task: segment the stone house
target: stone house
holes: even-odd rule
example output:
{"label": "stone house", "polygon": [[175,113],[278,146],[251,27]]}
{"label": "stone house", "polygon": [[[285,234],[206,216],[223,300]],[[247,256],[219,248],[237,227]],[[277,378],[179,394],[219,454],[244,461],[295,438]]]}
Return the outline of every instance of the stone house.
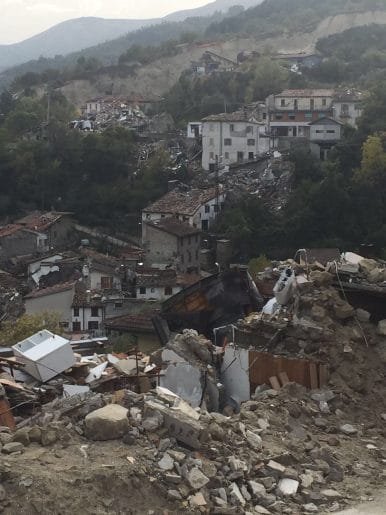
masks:
{"label": "stone house", "polygon": [[48,238],[46,234],[27,228],[20,224],[11,224],[0,228],[0,257],[9,258],[47,252],[49,248],[48,243]]}
{"label": "stone house", "polygon": [[334,119],[342,124],[345,124],[356,128],[358,120],[363,112],[363,96],[360,92],[349,90],[342,92],[338,92],[334,98]]}
{"label": "stone house", "polygon": [[310,133],[309,138],[311,151],[318,159],[324,160],[327,158],[328,154],[333,147],[341,138],[341,124],[333,119],[325,117],[313,122],[310,125]]}
{"label": "stone house", "polygon": [[175,270],[164,270],[153,268],[149,269],[138,270],[136,281],[136,298],[143,300],[152,300],[163,301],[181,291],[182,287],[178,282],[177,274]]}
{"label": "stone house", "polygon": [[152,222],[147,222],[145,248],[147,252],[146,261],[151,264],[164,267],[169,266],[173,266],[180,272],[186,272],[199,269],[201,240],[201,233],[200,229],[192,227],[186,223],[170,218],[166,218]]}
{"label": "stone house", "polygon": [[74,223],[71,217],[72,213],[51,211],[52,212],[33,212],[17,221],[16,223],[24,228],[44,235],[45,239],[45,245],[49,250],[58,249],[64,249],[75,242]]}

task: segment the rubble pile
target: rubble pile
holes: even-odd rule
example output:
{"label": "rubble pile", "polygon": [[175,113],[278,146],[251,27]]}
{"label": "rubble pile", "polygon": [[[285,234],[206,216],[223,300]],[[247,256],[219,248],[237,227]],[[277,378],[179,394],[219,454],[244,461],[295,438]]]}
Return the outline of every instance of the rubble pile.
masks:
{"label": "rubble pile", "polygon": [[[36,506],[48,484],[41,465],[52,461],[60,472],[58,481],[65,486],[56,494],[69,512],[96,513],[155,513],[161,509],[176,513],[261,514],[300,514],[336,512],[355,502],[366,500],[385,482],[386,474],[385,320],[373,323],[371,313],[362,308],[354,308],[347,300],[343,278],[334,286],[337,276],[318,264],[303,266],[291,261],[278,265],[275,275],[281,276],[273,290],[274,296],[260,313],[252,313],[236,325],[233,343],[225,341],[223,347],[213,345],[210,340],[189,329],[171,337],[166,346],[150,356],[110,356],[86,370],[91,375],[90,391],[54,399],[28,418],[18,418],[16,430],[0,426],[1,456],[0,479],[5,513],[17,513],[23,504]],[[324,367],[327,375],[315,386],[307,387],[291,380],[291,369],[251,389],[250,399],[230,407],[224,391],[222,360],[229,344],[241,349],[252,339],[256,350],[277,357],[279,361],[288,358]],[[87,497],[82,506],[70,490],[74,484]],[[121,506],[126,494],[133,497],[133,502],[128,509]],[[256,366],[254,360],[242,370],[246,374]],[[134,384],[122,382],[122,375],[135,379]],[[114,497],[116,484],[126,493]],[[364,266],[356,273],[364,274]],[[50,513],[60,513],[52,507]]]}

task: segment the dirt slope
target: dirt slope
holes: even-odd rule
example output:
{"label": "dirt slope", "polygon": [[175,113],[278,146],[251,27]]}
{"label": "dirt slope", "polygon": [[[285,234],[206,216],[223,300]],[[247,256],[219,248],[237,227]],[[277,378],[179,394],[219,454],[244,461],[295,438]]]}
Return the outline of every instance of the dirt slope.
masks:
{"label": "dirt slope", "polygon": [[306,33],[288,34],[284,36],[262,40],[255,38],[239,38],[226,41],[203,45],[193,45],[187,48],[180,54],[170,58],[166,58],[139,69],[133,76],[126,78],[113,78],[108,75],[101,75],[96,82],[85,81],[72,81],[61,88],[62,93],[75,105],[80,106],[90,97],[106,94],[111,91],[115,95],[127,95],[133,93],[140,93],[144,95],[164,95],[178,79],[183,71],[189,68],[191,61],[199,59],[206,49],[235,60],[238,52],[242,50],[250,50],[254,49],[263,50],[268,47],[280,52],[312,51],[320,38],[347,30],[353,27],[375,23],[380,24],[386,24],[386,10],[351,14],[346,14],[329,17],[322,21],[313,32]]}

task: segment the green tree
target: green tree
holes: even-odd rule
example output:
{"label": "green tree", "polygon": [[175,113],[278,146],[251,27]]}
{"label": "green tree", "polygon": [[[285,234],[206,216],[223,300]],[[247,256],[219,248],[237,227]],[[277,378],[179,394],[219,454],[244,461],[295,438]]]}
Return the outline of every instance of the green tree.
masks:
{"label": "green tree", "polygon": [[7,321],[1,324],[0,331],[0,345],[13,345],[44,329],[48,330],[58,335],[63,335],[63,329],[60,324],[61,319],[59,313],[47,311],[37,314],[29,315],[25,314],[16,321]]}

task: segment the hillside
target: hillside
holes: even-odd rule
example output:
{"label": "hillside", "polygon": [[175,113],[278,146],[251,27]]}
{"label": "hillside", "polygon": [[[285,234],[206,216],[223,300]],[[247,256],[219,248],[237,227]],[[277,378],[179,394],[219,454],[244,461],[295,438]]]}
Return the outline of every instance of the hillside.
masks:
{"label": "hillside", "polygon": [[68,20],[56,25],[41,33],[16,44],[0,45],[0,71],[41,57],[48,58],[58,55],[62,56],[113,40],[144,27],[155,25],[165,22],[176,22],[183,21],[189,17],[202,17],[211,16],[216,12],[225,12],[236,4],[247,8],[259,4],[263,0],[217,0],[199,8],[174,12],[162,19],[155,18],[138,20],[132,19],[107,19],[91,17],[86,17]]}
{"label": "hillside", "polygon": [[54,26],[46,31],[23,41],[19,43],[8,45],[0,45],[0,70],[28,61],[39,58],[40,56],[51,57],[58,55],[68,54],[116,38],[129,32],[151,24],[158,20],[111,20],[99,18],[88,17],[69,20]]}
{"label": "hillside", "polygon": [[182,21],[188,17],[205,16],[212,16],[216,11],[223,12],[228,11],[231,7],[236,6],[242,6],[246,9],[261,4],[264,0],[216,0],[206,5],[198,8],[193,9],[189,9],[170,14],[163,19],[166,21]]}
{"label": "hillside", "polygon": [[386,25],[386,6],[384,11],[380,11],[330,16],[321,21],[314,30],[309,32],[285,34],[260,40],[250,37],[241,38],[231,37],[226,41],[215,41],[210,44],[194,44],[187,47],[178,55],[160,60],[140,68],[132,76],[125,78],[112,77],[108,74],[100,74],[97,81],[81,80],[69,82],[60,89],[64,94],[74,105],[81,105],[87,98],[105,93],[111,86],[113,94],[120,95],[128,94],[139,91],[145,95],[156,94],[162,96],[174,85],[184,70],[188,69],[192,60],[197,60],[205,50],[210,50],[233,60],[241,50],[256,50],[264,51],[267,46],[274,51],[286,53],[315,50],[316,43],[322,38],[332,35],[341,33],[349,29],[373,24]]}
{"label": "hillside", "polygon": [[[319,0],[265,0],[262,4],[235,15],[189,18],[183,22],[167,22],[142,29],[126,36],[53,61],[41,59],[6,72],[0,75],[0,83],[7,84],[16,76],[29,71],[41,72],[48,68],[68,70],[81,55],[87,57],[95,57],[105,66],[91,76],[69,76],[61,86],[61,90],[71,102],[79,106],[89,97],[102,94],[122,95],[140,92],[145,95],[164,95],[176,82],[183,71],[188,69],[192,60],[198,60],[205,50],[211,50],[228,58],[235,59],[238,52],[245,50],[259,50],[264,53],[268,47],[272,51],[285,52],[313,51],[317,42],[322,38],[345,31],[351,28],[374,24],[386,24],[386,5],[384,0],[326,0],[321,7]],[[178,46],[178,51],[173,51],[168,55],[163,55],[155,62],[145,63],[133,70],[122,70],[113,66],[114,74],[106,65],[116,65],[119,57],[133,45],[158,45],[171,39],[178,41],[186,33],[195,35],[195,42]]]}

